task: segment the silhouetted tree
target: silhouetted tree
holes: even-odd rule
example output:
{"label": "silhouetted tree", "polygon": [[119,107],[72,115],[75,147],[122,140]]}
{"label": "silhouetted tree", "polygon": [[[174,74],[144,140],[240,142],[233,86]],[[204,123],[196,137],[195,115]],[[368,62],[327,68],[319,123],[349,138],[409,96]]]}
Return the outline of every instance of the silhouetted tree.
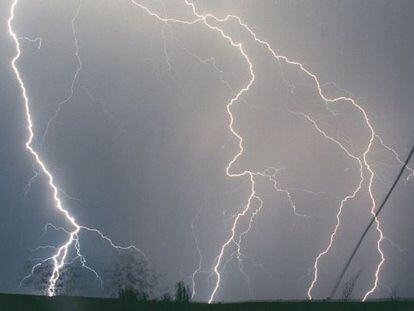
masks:
{"label": "silhouetted tree", "polygon": [[361,273],[361,271],[357,271],[359,272],[356,274],[345,283],[342,289],[342,299],[344,300],[348,300],[350,299],[353,292],[356,284],[358,280]]}
{"label": "silhouetted tree", "polygon": [[146,300],[152,296],[158,280],[158,276],[152,269],[148,268],[146,260],[138,253],[131,251],[121,251],[117,253],[109,271],[109,287],[112,296],[116,296],[122,299],[129,299]]}
{"label": "silhouetted tree", "polygon": [[183,281],[181,281],[177,283],[175,287],[176,288],[175,299],[176,302],[189,302],[190,298],[190,291],[188,285],[187,287]]}

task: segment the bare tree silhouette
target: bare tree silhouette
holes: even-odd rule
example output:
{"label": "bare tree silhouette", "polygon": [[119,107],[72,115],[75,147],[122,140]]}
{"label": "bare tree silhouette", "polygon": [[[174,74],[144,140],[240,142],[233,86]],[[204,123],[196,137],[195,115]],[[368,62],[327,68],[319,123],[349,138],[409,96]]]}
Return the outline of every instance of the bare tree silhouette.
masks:
{"label": "bare tree silhouette", "polygon": [[141,255],[134,252],[123,251],[118,252],[108,272],[109,274],[109,284],[108,288],[111,296],[126,299],[131,299],[146,300],[152,297],[159,278],[159,275],[153,270],[149,268],[146,260]]}

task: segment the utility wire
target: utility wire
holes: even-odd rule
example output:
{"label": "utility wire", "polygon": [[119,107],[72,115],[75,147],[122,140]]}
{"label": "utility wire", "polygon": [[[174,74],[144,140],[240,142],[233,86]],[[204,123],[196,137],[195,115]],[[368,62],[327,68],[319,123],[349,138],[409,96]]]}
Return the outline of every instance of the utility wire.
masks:
{"label": "utility wire", "polygon": [[335,284],[335,285],[328,298],[329,299],[333,298],[337,291],[339,286],[341,283],[345,274],[357,252],[363,240],[376,219],[385,205],[390,196],[397,184],[400,179],[414,152],[414,146],[413,146],[397,177],[377,211],[375,213],[370,222],[367,226],[360,238],[354,249],[345,266]]}

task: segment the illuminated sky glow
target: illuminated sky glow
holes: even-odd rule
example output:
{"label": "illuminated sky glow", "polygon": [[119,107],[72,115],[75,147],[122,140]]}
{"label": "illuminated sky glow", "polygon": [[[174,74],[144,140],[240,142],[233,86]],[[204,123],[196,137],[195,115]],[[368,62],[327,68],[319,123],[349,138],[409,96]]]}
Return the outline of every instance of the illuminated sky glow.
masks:
{"label": "illuminated sky glow", "polygon": [[[349,252],[392,181],[410,145],[411,121],[407,117],[412,110],[410,81],[413,71],[409,44],[394,45],[408,37],[405,1],[397,2],[392,9],[376,6],[375,14],[359,26],[373,33],[365,43],[355,29],[337,26],[357,10],[371,11],[370,2],[329,5],[316,13],[322,1],[313,8],[303,2],[271,2],[258,6],[236,1],[223,5],[188,0],[169,2],[132,0],[101,3],[81,0],[62,5],[15,0],[11,2],[5,19],[10,49],[3,58],[16,98],[7,99],[20,104],[26,117],[17,118],[26,132],[13,134],[23,140],[29,159],[19,154],[28,171],[10,173],[19,174],[23,191],[16,193],[22,205],[30,205],[38,226],[30,228],[38,238],[22,238],[33,253],[42,253],[33,270],[49,260],[55,265],[46,294],[53,295],[63,266],[76,259],[99,283],[87,291],[97,292],[106,285],[100,271],[104,254],[112,248],[137,251],[166,276],[161,283],[167,287],[181,279],[191,285],[194,299],[204,301],[260,299],[309,299],[326,297]],[[392,288],[399,287],[407,297],[414,291],[402,275],[410,260],[409,217],[404,217],[411,199],[413,169],[409,166],[394,210],[380,215],[348,277],[362,271],[355,293],[355,299],[386,297]],[[378,46],[399,46],[390,50],[408,63],[403,69],[384,52],[375,54],[376,62],[366,58],[365,50]],[[57,8],[59,16],[36,21],[32,17]],[[399,37],[375,36],[383,26],[384,22],[392,34],[400,28]],[[278,30],[267,30],[273,14],[280,18]],[[8,230],[18,230],[30,217],[20,215],[16,224]],[[293,27],[283,28],[290,15],[301,21]],[[384,9],[392,11],[390,20],[382,21],[380,17]],[[117,246],[112,240],[125,241],[132,246]],[[58,21],[55,34],[45,31]],[[39,234],[45,223],[49,224],[45,235]],[[83,232],[92,233],[93,239],[84,238]],[[374,71],[379,68],[380,73],[391,73],[385,78]],[[93,248],[97,237],[104,243]],[[94,228],[104,228],[111,238]],[[19,290],[5,284],[5,291]]]}

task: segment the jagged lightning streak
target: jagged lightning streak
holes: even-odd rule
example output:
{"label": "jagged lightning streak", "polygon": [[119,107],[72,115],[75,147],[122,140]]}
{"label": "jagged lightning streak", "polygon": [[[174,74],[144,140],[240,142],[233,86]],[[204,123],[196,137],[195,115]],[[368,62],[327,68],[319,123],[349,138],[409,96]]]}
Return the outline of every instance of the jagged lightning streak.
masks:
{"label": "jagged lightning streak", "polygon": [[[306,69],[301,63],[289,60],[286,56],[277,55],[268,43],[257,38],[253,31],[250,31],[257,41],[265,45],[275,58],[284,60],[287,63],[298,67],[306,74],[313,79],[316,85],[319,96],[327,103],[336,103],[340,101],[348,102],[358,110],[360,111],[370,132],[370,138],[362,157],[363,164],[369,175],[368,180],[368,191],[371,201],[371,208],[370,213],[375,216],[376,202],[373,192],[373,182],[375,174],[368,161],[368,155],[371,150],[376,134],[366,111],[351,98],[349,97],[343,96],[332,98],[325,96],[322,91],[321,85],[317,76]],[[333,239],[337,231],[340,221],[339,217],[344,203],[355,196],[359,192],[360,188],[357,188],[358,191],[354,192],[350,197],[347,196],[341,203],[340,209],[337,215],[337,224],[332,234],[331,235],[330,242],[327,248],[318,255],[315,264],[315,271],[314,278],[308,290],[308,298],[312,300],[311,291],[317,279],[317,266],[320,258],[329,252],[332,245]],[[370,290],[364,295],[363,300],[364,302],[370,294],[374,292],[378,285],[378,282],[380,270],[385,260],[384,254],[381,248],[381,244],[383,237],[383,233],[381,229],[379,220],[375,217],[376,228],[379,235],[377,242],[377,249],[380,256],[380,261],[375,272],[374,283]],[[362,167],[360,171],[362,175],[363,173]],[[314,124],[316,128],[316,123],[314,123]]]}
{"label": "jagged lightning streak", "polygon": [[[239,140],[239,151],[230,162],[226,168],[226,172],[229,177],[239,177],[247,175],[250,176],[251,186],[250,196],[244,210],[237,215],[234,221],[229,239],[222,245],[220,252],[215,265],[213,269],[217,277],[217,281],[209,300],[210,304],[214,299],[214,297],[220,285],[221,276],[218,270],[226,248],[233,242],[236,234],[235,232],[240,218],[246,214],[250,208],[251,202],[253,198],[260,199],[256,194],[255,189],[254,172],[246,171],[239,173],[230,173],[231,167],[243,153],[243,138],[233,129],[234,119],[231,111],[231,107],[239,98],[243,93],[247,92],[254,81],[255,76],[253,71],[253,67],[252,63],[240,44],[239,49],[241,53],[245,58],[249,65],[251,78],[247,86],[240,91],[227,105],[227,109],[230,119],[230,123],[229,127],[231,132]],[[218,19],[210,14],[205,15],[201,15],[196,12],[194,5],[186,0],[187,4],[192,6],[193,12],[197,17],[203,17],[206,24],[209,25],[206,21],[207,17],[212,17],[217,20],[221,21],[225,21],[231,18],[235,18],[240,24],[252,34],[255,40],[260,43],[266,45],[278,62],[282,59],[289,64],[299,66],[304,72],[313,77],[318,87],[320,97],[327,102],[336,102],[342,100],[350,100],[363,114],[371,131],[371,137],[367,148],[364,154],[364,162],[365,166],[371,174],[369,184],[369,191],[373,206],[372,207],[371,214],[375,208],[375,200],[372,194],[372,183],[374,174],[366,160],[367,154],[370,151],[374,137],[374,131],[364,110],[351,99],[343,97],[332,99],[327,98],[323,94],[317,77],[309,72],[299,63],[290,61],[287,57],[277,55],[273,50],[268,43],[257,38],[256,34],[236,16],[230,15],[222,19]],[[338,223],[331,237],[332,242],[340,222],[339,219],[343,204],[356,195],[360,191],[363,179],[362,177],[360,184],[356,190],[350,195],[345,198],[341,203],[340,209],[337,217]],[[378,278],[378,272],[384,259],[379,242],[378,247],[382,259],[376,272],[375,288],[376,287]],[[255,211],[250,219],[248,230],[241,235],[246,234],[250,228],[254,217],[258,211]],[[377,221],[377,229],[382,237],[382,232],[379,227],[379,223]],[[332,140],[342,146],[339,142],[332,138],[329,138]],[[348,154],[354,158],[347,150],[343,148]],[[317,279],[317,273],[315,273],[315,283]],[[240,244],[236,242],[239,251]],[[318,258],[324,255],[323,251]],[[326,252],[330,249],[331,242]],[[361,163],[361,175],[363,174]],[[308,294],[311,298],[309,290]],[[329,137],[325,135],[326,139]]]}
{"label": "jagged lightning streak", "polygon": [[48,182],[53,194],[53,198],[56,208],[63,213],[66,219],[74,228],[74,230],[70,232],[70,236],[66,243],[60,247],[57,253],[53,257],[54,267],[51,278],[49,282],[48,292],[49,296],[53,296],[55,292],[55,286],[56,282],[59,277],[59,272],[63,265],[66,258],[69,246],[73,243],[75,235],[79,232],[80,228],[73,217],[63,208],[58,189],[54,183],[53,175],[49,171],[37,152],[33,149],[32,144],[34,136],[30,106],[26,88],[16,64],[17,61],[20,57],[21,53],[19,40],[12,26],[15,14],[15,9],[18,3],[18,0],[14,0],[11,6],[10,15],[7,22],[8,26],[9,34],[14,41],[17,53],[11,61],[11,65],[19,85],[23,97],[28,131],[29,132],[29,136],[25,144],[26,148],[33,157],[43,173],[47,176]]}
{"label": "jagged lightning streak", "polygon": [[82,4],[82,0],[80,0],[76,12],[71,20],[71,24],[72,36],[74,41],[75,51],[75,56],[77,63],[77,67],[71,83],[69,95],[57,104],[57,108],[50,119],[49,119],[47,123],[41,139],[40,145],[40,149],[42,150],[49,130],[52,124],[59,114],[63,105],[70,101],[74,97],[74,92],[75,84],[81,71],[83,67],[82,61],[79,52],[79,44],[76,31],[76,27],[75,23],[79,16],[81,10]]}
{"label": "jagged lightning streak", "polygon": [[383,240],[389,242],[389,244],[400,252],[407,252],[409,249],[405,247],[403,247],[396,243],[392,240],[384,235],[383,239],[385,239]]}
{"label": "jagged lightning streak", "polygon": [[[276,176],[281,169],[277,169],[273,167],[269,167],[261,173],[257,173],[255,174],[266,178],[273,184],[273,188],[277,191],[275,192],[280,192],[285,194],[295,216],[305,217],[306,218],[310,217],[309,215],[303,214],[297,211],[297,207],[293,200],[292,195],[289,189],[284,189],[279,186],[279,182],[276,178]],[[296,189],[296,190],[314,194],[318,194],[317,193],[304,189]]]}
{"label": "jagged lightning streak", "polygon": [[[215,264],[213,270],[217,278],[216,284],[209,299],[209,304],[213,301],[221,282],[221,276],[219,269],[226,249],[229,245],[234,243],[239,246],[235,241],[236,232],[240,219],[248,213],[253,199],[261,199],[256,195],[254,175],[257,173],[246,170],[238,173],[231,172],[231,168],[234,164],[244,152],[242,136],[235,131],[234,126],[234,119],[231,108],[250,88],[255,79],[252,62],[240,43],[235,43],[232,37],[226,34],[219,27],[211,25],[206,19],[211,18],[219,22],[224,22],[233,19],[237,20],[240,25],[252,35],[255,41],[265,46],[279,64],[283,61],[286,63],[297,67],[308,76],[312,78],[316,84],[319,96],[327,103],[336,103],[342,101],[349,102],[361,112],[371,133],[370,138],[361,160],[358,158],[369,173],[368,190],[372,204],[371,215],[375,212],[376,204],[372,189],[374,173],[368,162],[367,157],[370,151],[376,134],[364,109],[355,102],[352,98],[343,96],[332,98],[325,96],[322,91],[321,85],[316,75],[307,70],[301,63],[293,61],[282,55],[277,55],[267,42],[259,39],[255,33],[245,24],[241,20],[238,16],[230,15],[220,19],[211,14],[202,14],[198,13],[193,3],[187,0],[184,2],[192,8],[193,14],[197,17],[197,21],[202,21],[207,27],[220,33],[222,37],[229,41],[233,47],[237,48],[246,61],[249,67],[250,78],[246,86],[241,89],[230,101],[226,107],[230,119],[229,128],[231,133],[235,136],[238,141],[239,152],[231,159],[226,168],[226,174],[230,177],[249,177],[251,185],[250,195],[244,209],[236,215],[231,230],[231,235],[221,247]],[[363,169],[361,163],[360,172],[362,177],[360,184],[354,192],[343,199],[337,217],[337,224],[331,238],[327,249],[319,254],[316,261],[314,279],[308,292],[309,299],[311,298],[310,291],[317,280],[317,266],[320,258],[328,252],[331,246],[340,222],[339,218],[343,205],[349,200],[355,197],[362,187],[363,177]],[[378,276],[381,267],[385,259],[381,249],[381,243],[383,236],[379,222],[376,218],[376,227],[380,237],[378,241],[377,248],[381,256],[381,260],[375,273],[375,279],[373,287],[364,295],[364,299],[377,288]],[[151,15],[164,22],[181,22],[173,19],[161,17],[144,6],[133,1],[133,3],[145,10]],[[331,137],[331,140],[343,147],[340,142]],[[354,158],[347,149],[342,148]],[[249,224],[249,229],[253,218],[251,218]],[[313,124],[319,129],[316,123]],[[325,138],[328,138],[325,133]],[[254,217],[255,213],[251,215]]]}
{"label": "jagged lightning streak", "polygon": [[32,43],[37,43],[37,48],[38,50],[41,49],[43,39],[40,37],[31,38],[26,36],[22,36],[17,39],[21,40],[25,40]]}
{"label": "jagged lightning streak", "polygon": [[[277,55],[268,42],[258,38],[255,32],[246,24],[241,21],[240,17],[233,15],[227,15],[225,18],[219,19],[209,14],[206,16],[211,16],[217,20],[224,21],[232,18],[238,21],[239,24],[251,34],[255,41],[265,46],[274,58],[279,62],[282,60],[288,64],[297,67],[308,76],[313,79],[316,85],[319,96],[324,102],[333,104],[342,101],[348,102],[358,110],[360,111],[370,132],[370,138],[366,148],[362,156],[362,160],[365,170],[367,170],[369,175],[367,187],[371,202],[371,207],[370,212],[375,218],[376,228],[379,235],[377,242],[377,249],[380,256],[380,260],[375,271],[374,283],[368,292],[363,296],[363,301],[365,301],[369,295],[375,291],[378,285],[379,275],[382,266],[385,261],[385,257],[381,247],[381,243],[383,239],[383,233],[381,229],[379,220],[375,216],[376,202],[373,192],[373,182],[375,174],[368,161],[368,154],[370,153],[376,134],[366,111],[351,98],[346,96],[333,97],[329,97],[323,94],[321,84],[317,76],[304,67],[301,63],[291,60],[287,57],[282,55]],[[317,281],[317,273],[311,285]],[[318,257],[323,256],[324,251],[319,254]],[[312,298],[309,291],[308,293],[309,297]],[[240,154],[236,155],[236,159]],[[360,174],[363,174],[362,169]]]}
{"label": "jagged lightning streak", "polygon": [[[358,187],[349,195],[344,198],[341,202],[337,217],[337,222],[331,235],[328,247],[319,254],[315,260],[314,273],[314,277],[308,291],[308,295],[311,300],[311,291],[318,278],[318,267],[319,259],[328,253],[331,247],[338,228],[340,224],[340,216],[342,212],[343,205],[348,201],[354,198],[362,188],[364,180],[364,171],[368,171],[368,181],[367,188],[371,202],[371,214],[375,217],[376,204],[375,198],[373,192],[373,183],[375,174],[368,160],[368,156],[372,149],[374,140],[377,135],[366,112],[355,100],[348,96],[331,97],[324,95],[321,85],[317,76],[304,67],[301,63],[291,60],[287,57],[282,55],[277,55],[268,42],[258,38],[255,32],[236,15],[228,15],[223,18],[218,18],[211,14],[202,14],[198,13],[193,3],[188,0],[184,0],[186,4],[192,8],[193,13],[198,19],[191,21],[185,21],[162,17],[136,1],[131,1],[137,6],[144,10],[152,16],[165,23],[171,22],[189,24],[200,22],[204,23],[209,29],[216,31],[234,47],[237,48],[246,61],[249,67],[250,78],[246,86],[241,89],[230,101],[226,107],[230,119],[229,128],[230,132],[235,136],[238,141],[239,150],[226,167],[226,174],[230,177],[249,177],[251,185],[250,194],[244,209],[236,215],[231,230],[231,234],[228,240],[222,245],[213,270],[217,278],[216,284],[208,302],[212,302],[220,285],[221,277],[219,270],[225,250],[229,245],[235,243],[236,230],[238,226],[240,219],[247,214],[250,209],[252,200],[259,198],[256,194],[254,177],[257,173],[246,170],[238,173],[231,172],[231,168],[234,164],[244,152],[242,136],[235,131],[233,126],[234,119],[231,108],[250,88],[255,79],[252,62],[244,50],[242,43],[235,43],[232,37],[227,34],[217,26],[211,25],[207,19],[211,18],[218,22],[225,22],[231,19],[235,19],[241,27],[248,31],[255,41],[264,46],[277,61],[280,67],[282,61],[287,64],[298,68],[315,82],[319,97],[327,104],[334,104],[342,101],[349,103],[361,113],[370,132],[370,137],[364,152],[360,158],[353,155],[337,140],[332,137],[328,137],[317,125],[315,121],[309,118],[317,130],[323,134],[327,138],[336,143],[353,158],[358,160],[360,167],[360,174],[361,178]],[[377,249],[380,256],[380,261],[375,271],[374,284],[364,296],[364,302],[370,294],[374,292],[378,285],[379,274],[385,258],[381,248],[381,243],[384,237],[381,229],[379,220],[375,218],[376,225],[376,229],[379,235],[377,242]],[[283,77],[283,81],[287,80]]]}
{"label": "jagged lightning streak", "polygon": [[[391,153],[399,164],[400,165],[404,165],[404,161],[401,158],[400,154],[398,154],[396,150],[390,146],[386,144],[380,135],[376,134],[375,137],[376,139],[382,147]],[[331,85],[343,93],[347,94],[348,97],[357,98],[351,92],[345,89],[338,86],[335,82],[332,81],[324,83],[324,85]],[[414,170],[412,166],[408,165],[406,165],[404,169],[408,171],[409,173],[406,178],[406,181],[409,181],[414,175]],[[332,112],[332,114],[336,116],[338,114],[333,111],[331,111],[328,106],[327,108]]]}
{"label": "jagged lightning streak", "polygon": [[[242,43],[235,43],[232,37],[224,33],[224,31],[216,26],[209,24],[207,20],[208,15],[202,15],[198,13],[193,3],[187,0],[184,2],[191,7],[194,15],[202,19],[203,22],[207,27],[220,33],[222,37],[226,39],[233,47],[237,48],[248,64],[250,78],[246,86],[241,89],[229,102],[226,106],[226,109],[230,119],[229,128],[230,132],[235,136],[238,141],[239,152],[236,154],[226,167],[226,174],[230,177],[248,177],[250,181],[250,195],[244,209],[236,215],[231,228],[231,234],[227,241],[221,246],[220,251],[215,264],[213,270],[216,275],[217,280],[208,302],[211,303],[220,285],[221,277],[219,270],[226,248],[232,243],[235,243],[236,230],[239,222],[242,217],[247,214],[250,209],[253,199],[262,200],[256,195],[254,173],[248,170],[238,173],[231,172],[231,168],[233,165],[243,153],[244,149],[242,136],[235,131],[234,126],[234,119],[231,108],[250,88],[253,84],[255,80],[255,75],[253,69],[253,65],[243,47]],[[238,245],[238,254],[239,252],[240,243],[236,243]],[[251,220],[249,223],[249,229],[251,225]],[[240,259],[239,254],[237,259]],[[262,204],[260,206],[261,209]]]}
{"label": "jagged lightning streak", "polygon": [[[13,23],[15,16],[15,10],[18,4],[18,0],[13,0],[10,9],[10,13],[7,22],[8,32],[15,45],[16,53],[11,61],[11,65],[20,89],[23,100],[26,120],[26,126],[28,133],[28,137],[25,143],[26,148],[33,158],[40,171],[46,176],[52,195],[54,206],[59,212],[63,214],[65,219],[71,225],[72,230],[63,229],[69,236],[65,243],[58,247],[57,252],[52,256],[43,260],[39,263],[32,267],[32,273],[42,264],[48,261],[53,261],[53,270],[48,282],[47,295],[54,296],[56,292],[56,284],[60,276],[61,269],[65,266],[70,247],[74,246],[77,255],[75,259],[79,258],[83,267],[91,271],[101,280],[97,272],[93,269],[87,266],[85,257],[80,253],[79,234],[80,230],[85,230],[97,233],[100,237],[109,242],[112,247],[119,249],[132,249],[139,250],[134,246],[123,247],[115,245],[110,238],[104,235],[101,231],[83,226],[79,225],[75,219],[63,205],[60,197],[59,190],[55,183],[53,176],[39,154],[32,146],[34,137],[33,124],[31,113],[30,103],[25,84],[18,69],[17,64],[22,52],[20,46],[19,38],[15,32],[13,27]],[[81,7],[79,5],[77,15]]]}
{"label": "jagged lightning streak", "polygon": [[318,274],[319,262],[323,256],[325,256],[329,252],[332,247],[334,240],[340,225],[341,221],[340,221],[344,205],[350,200],[354,199],[361,189],[364,181],[363,170],[363,165],[361,159],[354,155],[338,141],[329,135],[319,127],[315,121],[308,115],[303,113],[290,111],[292,114],[299,115],[305,118],[312,123],[316,130],[327,139],[338,145],[348,156],[357,162],[359,166],[360,176],[360,180],[358,185],[353,192],[345,197],[340,203],[338,211],[336,215],[336,222],[333,230],[330,237],[329,242],[327,246],[323,251],[319,253],[315,260],[313,268],[314,272],[312,281],[308,289],[307,294],[308,298],[312,299],[311,293],[318,279]]}
{"label": "jagged lightning streak", "polygon": [[255,76],[253,70],[253,66],[241,43],[236,43],[232,37],[225,33],[222,29],[217,26],[211,25],[207,20],[208,15],[202,15],[198,13],[193,3],[187,0],[185,0],[185,4],[191,7],[193,13],[196,19],[191,21],[180,20],[166,17],[162,17],[158,14],[151,11],[150,9],[134,0],[131,0],[133,4],[147,12],[150,16],[154,17],[160,21],[166,23],[180,23],[190,25],[201,22],[211,30],[218,32],[231,46],[239,50],[239,51],[248,64],[250,77],[246,86],[239,90],[226,106],[226,109],[230,119],[229,128],[230,132],[236,137],[238,141],[239,151],[235,157],[230,161],[226,168],[226,174],[230,177],[248,177],[251,184],[249,197],[244,209],[237,214],[233,223],[230,237],[222,246],[213,269],[213,270],[217,277],[217,281],[209,301],[211,303],[220,285],[221,276],[219,269],[226,249],[232,242],[236,243],[235,238],[237,226],[241,218],[250,210],[251,202],[259,197],[256,194],[255,188],[254,173],[248,170],[238,173],[232,173],[231,168],[233,165],[243,153],[243,138],[234,130],[234,118],[230,108],[241,98],[243,94],[249,90],[255,79]]}
{"label": "jagged lightning streak", "polygon": [[[192,21],[186,21],[162,17],[135,1],[131,1],[152,16],[165,23],[182,23],[190,25],[200,22],[204,23],[209,29],[216,31],[234,47],[238,50],[245,59],[249,67],[250,78],[246,86],[239,91],[231,100],[226,107],[230,119],[229,128],[238,141],[239,151],[232,159],[226,168],[226,174],[230,177],[248,177],[251,185],[249,198],[243,210],[236,215],[231,231],[231,237],[222,245],[213,270],[217,277],[217,281],[209,301],[211,303],[220,285],[221,276],[219,270],[225,250],[230,244],[236,244],[240,253],[240,238],[249,231],[244,231],[239,237],[239,244],[235,240],[236,232],[240,219],[249,212],[253,200],[258,200],[261,204],[260,209],[253,212],[249,223],[249,230],[255,215],[261,209],[262,201],[256,193],[254,177],[259,173],[246,170],[238,173],[232,172],[231,167],[244,152],[242,136],[233,129],[234,119],[231,108],[249,90],[255,79],[252,63],[243,48],[242,43],[236,43],[232,37],[227,34],[220,28],[209,23],[208,18],[212,18],[219,22],[224,22],[230,19],[236,19],[241,26],[249,32],[257,42],[265,46],[280,64],[282,60],[287,64],[295,66],[315,81],[319,96],[327,103],[335,103],[341,101],[349,102],[361,112],[371,133],[370,139],[364,152],[361,160],[364,166],[359,168],[363,181],[363,170],[367,171],[369,175],[367,188],[372,202],[371,214],[375,215],[376,204],[372,188],[375,173],[368,162],[368,155],[371,150],[376,134],[364,109],[355,102],[352,98],[343,96],[332,98],[325,96],[322,92],[321,86],[317,77],[309,71],[300,63],[289,60],[286,56],[277,55],[267,42],[259,39],[254,32],[235,15],[228,15],[224,18],[218,18],[210,14],[199,14],[192,2],[185,0],[186,4],[192,8],[193,14],[198,18]],[[10,33],[16,43],[17,55],[12,61],[12,65],[21,88],[25,102],[26,111],[30,136],[27,142],[26,146],[35,158],[41,169],[49,177],[49,183],[54,193],[54,198],[58,208],[65,212],[66,218],[71,216],[61,207],[58,191],[53,182],[53,178],[31,145],[33,137],[31,117],[25,87],[15,64],[20,55],[20,48],[10,23],[14,17],[14,8],[18,1],[13,2],[8,23]],[[78,230],[87,228],[77,225],[73,218],[68,218],[76,229],[70,233],[70,244],[62,246],[54,258],[55,263],[64,262],[68,248],[75,240],[75,248],[78,241]],[[375,219],[377,230],[380,236],[377,245],[381,260],[376,270],[374,284],[364,297],[364,301],[377,287],[380,269],[385,259],[381,249],[381,243],[383,236],[378,219]],[[362,180],[359,188],[353,193],[342,201],[337,218],[337,223],[327,251],[320,253],[316,262],[314,283],[317,281],[317,267],[319,258],[326,254],[331,245],[340,221],[339,217],[344,203],[356,196],[362,186]],[[314,124],[315,128],[320,129],[314,121],[310,119]],[[340,142],[331,137],[333,141],[340,144]],[[269,179],[273,176],[266,175]]]}
{"label": "jagged lightning streak", "polygon": [[[242,257],[249,259],[253,263],[253,259],[241,253],[241,245],[243,237],[249,232],[252,226],[254,218],[260,211],[263,205],[263,201],[258,197],[255,198],[260,201],[260,206],[254,211],[250,219],[249,224],[247,229],[239,235],[238,243],[234,241],[238,249],[231,255],[229,259],[224,265],[224,267],[232,260],[234,255],[236,255],[239,270],[246,280],[249,289],[249,293],[251,293],[250,279],[248,275],[244,270]],[[224,84],[231,94],[235,93],[229,83],[223,78],[224,71],[219,68],[216,63],[216,59],[213,57],[206,59],[201,58],[184,47],[178,42],[177,38],[172,37],[178,47],[190,56],[195,58],[201,63],[210,63],[211,65],[219,75],[219,79],[222,84]],[[201,270],[201,251],[198,245],[198,240],[193,232],[193,236],[200,260],[197,269],[193,273],[191,277],[192,285],[192,299],[195,295],[195,277]],[[280,189],[277,186],[277,181],[273,180],[271,176],[268,177],[274,184],[274,188],[279,192],[284,192],[287,196],[290,204],[294,211],[295,215],[301,216],[305,216],[298,213],[297,214],[296,207],[288,190]],[[166,50],[166,46],[164,29],[165,23],[162,27],[162,33],[164,52],[168,69],[171,75],[171,67],[170,59]],[[165,10],[164,6],[164,15],[166,16]],[[191,223],[193,231],[193,227],[194,223]]]}
{"label": "jagged lightning streak", "polygon": [[259,214],[263,207],[263,200],[257,195],[256,194],[254,198],[259,202],[259,203],[258,207],[253,210],[250,217],[247,228],[241,233],[239,235],[238,242],[237,240],[236,247],[236,251],[238,263],[238,266],[240,271],[247,281],[249,292],[250,296],[251,294],[251,283],[250,278],[246,272],[245,271],[243,265],[242,257],[243,255],[241,251],[241,245],[243,241],[244,236],[245,236],[249,233],[251,229],[256,216]]}
{"label": "jagged lightning streak", "polygon": [[[191,22],[176,20],[168,18],[162,18],[157,14],[152,12],[146,7],[133,1],[133,3],[145,10],[149,14],[164,22],[179,22],[189,24],[199,22],[203,22],[207,27],[220,33],[222,37],[229,41],[232,45],[238,49],[249,65],[250,77],[248,84],[237,93],[227,105],[227,111],[230,118],[229,128],[231,133],[235,136],[239,143],[239,151],[230,162],[226,168],[226,172],[229,177],[238,177],[249,176],[251,183],[251,189],[248,201],[244,209],[236,216],[231,229],[231,233],[230,237],[222,246],[213,269],[217,277],[216,284],[208,302],[212,302],[217,291],[220,285],[221,276],[218,270],[225,250],[229,245],[235,242],[236,229],[240,219],[249,211],[253,198],[257,199],[254,178],[255,173],[247,170],[240,173],[232,173],[230,170],[232,166],[244,152],[243,145],[243,138],[233,129],[234,119],[231,110],[232,105],[239,100],[243,94],[247,92],[254,81],[255,77],[252,64],[241,43],[236,44],[230,36],[224,33],[224,31],[216,26],[212,26],[206,19],[211,18],[219,22],[224,22],[230,19],[236,19],[241,27],[248,31],[255,41],[267,48],[271,55],[276,59],[280,66],[282,61],[298,68],[307,76],[313,79],[316,85],[319,97],[327,104],[334,104],[342,101],[349,103],[361,113],[370,132],[370,137],[366,147],[361,157],[357,157],[353,155],[337,140],[332,137],[328,137],[325,132],[320,129],[315,121],[309,118],[317,130],[327,138],[339,145],[352,158],[358,161],[360,168],[360,182],[355,190],[341,201],[337,216],[337,222],[333,231],[327,248],[320,253],[315,261],[314,274],[314,278],[308,291],[309,298],[312,298],[311,291],[318,278],[317,268],[320,258],[328,253],[331,247],[338,228],[340,224],[340,217],[342,210],[344,204],[355,197],[361,189],[365,180],[364,171],[368,171],[368,181],[367,188],[371,202],[371,214],[375,216],[376,204],[375,198],[373,192],[373,183],[375,174],[368,160],[368,156],[372,149],[376,134],[367,113],[355,100],[348,96],[331,97],[324,95],[321,85],[317,76],[304,67],[301,63],[291,60],[287,57],[282,55],[277,55],[268,42],[258,38],[255,32],[236,15],[228,15],[223,18],[218,18],[211,14],[202,14],[198,13],[193,3],[187,0],[184,2],[191,7],[193,12],[197,19]],[[380,256],[380,261],[375,271],[374,283],[368,292],[364,295],[363,300],[365,301],[369,295],[375,291],[378,286],[379,273],[384,262],[385,258],[381,248],[381,243],[384,237],[381,229],[379,220],[375,218],[376,228],[379,235],[377,242],[377,249]],[[292,93],[295,90],[289,82],[288,83]],[[409,180],[413,175],[412,171],[408,178]],[[284,82],[288,82],[283,76]],[[394,153],[398,160],[398,155]],[[386,148],[393,152],[392,149]]]}
{"label": "jagged lightning streak", "polygon": [[[75,84],[78,78],[79,74],[83,67],[81,58],[79,52],[79,43],[77,38],[76,27],[75,23],[79,16],[82,4],[82,1],[80,0],[77,8],[74,15],[71,20],[70,24],[71,24],[72,35],[74,42],[75,50],[74,54],[77,62],[77,67],[74,75],[72,79],[69,95],[61,101],[57,103],[57,107],[52,116],[49,120],[48,120],[40,140],[40,152],[42,152],[50,127],[58,116],[61,110],[63,105],[70,101],[74,97],[74,92]],[[30,178],[28,183],[25,188],[24,195],[26,196],[30,189],[34,181],[39,175],[34,164],[33,169],[34,175]],[[23,39],[34,43],[38,42],[38,49],[41,49],[43,39],[41,37],[37,37],[33,39],[25,36],[23,36],[18,39]]]}
{"label": "jagged lightning streak", "polygon": [[[376,137],[380,144],[382,146],[387,150],[392,153],[397,161],[400,165],[404,165],[404,161],[403,161],[398,153],[392,148],[384,143],[383,139],[378,135],[376,135]],[[406,177],[406,181],[409,181],[414,175],[414,170],[412,166],[406,164],[405,169],[409,171],[409,175]]]}

